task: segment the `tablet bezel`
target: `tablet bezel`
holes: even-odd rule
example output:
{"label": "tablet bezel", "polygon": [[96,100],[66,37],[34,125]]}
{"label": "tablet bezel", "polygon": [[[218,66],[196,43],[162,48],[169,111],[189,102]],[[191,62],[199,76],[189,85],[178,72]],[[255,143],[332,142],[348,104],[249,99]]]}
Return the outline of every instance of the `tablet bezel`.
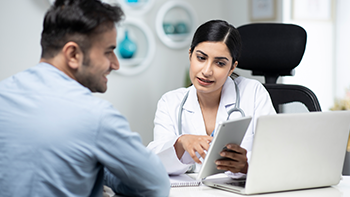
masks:
{"label": "tablet bezel", "polygon": [[201,180],[209,176],[218,173],[226,171],[224,170],[218,170],[216,167],[215,161],[222,158],[219,154],[227,144],[232,143],[240,145],[244,137],[252,118],[251,116],[246,116],[248,117],[244,117],[232,120],[228,120],[220,123],[212,141],[202,166],[197,177],[197,180]]}

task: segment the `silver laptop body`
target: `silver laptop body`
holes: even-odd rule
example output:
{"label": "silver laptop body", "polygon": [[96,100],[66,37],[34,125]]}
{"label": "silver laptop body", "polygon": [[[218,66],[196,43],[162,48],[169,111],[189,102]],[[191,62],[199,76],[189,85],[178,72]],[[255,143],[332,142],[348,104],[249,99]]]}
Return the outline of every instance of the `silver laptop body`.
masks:
{"label": "silver laptop body", "polygon": [[253,144],[252,153],[246,180],[234,180],[230,178],[212,179],[203,180],[203,184],[213,187],[243,194],[251,194],[293,190],[329,186],[338,184],[341,178],[341,176],[350,127],[350,111],[338,111],[336,112],[314,112],[298,114],[282,114],[263,116],[259,118],[257,122],[255,138]]}

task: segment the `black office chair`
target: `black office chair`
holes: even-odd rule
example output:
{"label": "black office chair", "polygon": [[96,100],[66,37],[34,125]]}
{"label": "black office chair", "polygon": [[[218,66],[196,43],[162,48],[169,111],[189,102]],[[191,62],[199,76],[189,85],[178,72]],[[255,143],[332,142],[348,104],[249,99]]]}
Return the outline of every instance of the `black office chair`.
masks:
{"label": "black office chair", "polygon": [[241,26],[237,28],[241,34],[242,42],[242,53],[237,67],[243,69],[252,71],[252,75],[257,75],[264,76],[265,80],[264,86],[268,91],[272,100],[275,109],[277,113],[281,112],[280,106],[284,104],[295,102],[299,102],[305,105],[309,111],[321,111],[321,107],[315,94],[309,89],[303,86],[297,85],[278,84],[276,83],[279,76],[287,76],[293,74],[293,69],[298,66],[304,54],[306,43],[306,31],[300,26],[290,24],[272,23],[256,23]]}

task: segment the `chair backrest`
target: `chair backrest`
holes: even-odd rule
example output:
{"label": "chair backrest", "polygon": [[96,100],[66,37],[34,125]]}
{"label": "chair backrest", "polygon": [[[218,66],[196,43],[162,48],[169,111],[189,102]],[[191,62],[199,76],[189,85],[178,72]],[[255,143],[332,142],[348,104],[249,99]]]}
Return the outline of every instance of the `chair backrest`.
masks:
{"label": "chair backrest", "polygon": [[281,112],[279,106],[282,104],[290,103],[294,102],[298,102],[302,103],[306,106],[309,111],[321,111],[321,108],[317,98],[315,94],[309,89],[303,86],[298,85],[276,84],[264,84],[265,87],[269,93],[271,98],[273,102],[274,107],[277,113]]}
{"label": "chair backrest", "polygon": [[271,23],[256,23],[241,26],[237,28],[240,33],[242,40],[242,53],[237,67],[243,69],[252,71],[252,75],[259,75],[265,77],[265,83],[264,85],[270,94],[272,101],[277,112],[280,112],[279,105],[294,102],[298,102],[302,103],[307,107],[309,111],[321,111],[321,107],[315,94],[309,89],[303,86],[298,85],[276,84],[278,77],[283,76],[293,75],[294,68],[298,66],[302,58],[305,51],[306,41],[307,35],[305,30],[301,27],[293,24]]}

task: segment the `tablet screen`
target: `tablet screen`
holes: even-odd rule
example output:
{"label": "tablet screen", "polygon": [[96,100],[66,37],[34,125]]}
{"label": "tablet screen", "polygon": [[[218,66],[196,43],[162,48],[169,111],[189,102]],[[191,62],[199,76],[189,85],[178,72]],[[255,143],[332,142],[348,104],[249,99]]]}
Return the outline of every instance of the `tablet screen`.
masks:
{"label": "tablet screen", "polygon": [[240,145],[244,137],[252,118],[250,117],[243,117],[238,119],[223,121],[225,122],[220,123],[213,139],[210,146],[206,156],[203,162],[203,164],[197,177],[197,180],[200,180],[206,177],[217,173],[224,172],[224,170],[218,170],[216,167],[215,161],[222,158],[219,153],[225,148],[227,144],[231,143]]}

